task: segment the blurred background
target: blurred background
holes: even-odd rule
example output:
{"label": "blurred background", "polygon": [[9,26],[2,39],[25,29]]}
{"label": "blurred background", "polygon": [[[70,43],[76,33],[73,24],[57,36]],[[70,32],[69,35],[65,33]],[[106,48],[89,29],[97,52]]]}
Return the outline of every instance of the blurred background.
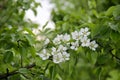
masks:
{"label": "blurred background", "polygon": [[[120,24],[120,0],[0,0],[0,80],[120,80]],[[56,35],[68,33],[69,34],[75,30],[79,30],[84,27],[89,27],[91,34],[89,37],[94,40],[100,45],[96,51],[90,51],[89,49],[80,47],[77,51],[70,51],[71,55],[70,61],[62,63],[57,65],[53,63],[49,60],[44,61],[36,54],[41,53],[41,49],[50,47],[54,46],[51,42],[48,46],[44,46],[44,39],[49,38],[52,42]],[[34,64],[33,63],[37,66],[31,67],[30,64]]]}
{"label": "blurred background", "polygon": [[47,27],[54,28],[54,23],[51,19],[51,13],[53,8],[55,7],[53,3],[51,3],[51,0],[37,0],[35,1],[39,3],[42,5],[36,8],[37,14],[35,17],[34,12],[33,14],[32,10],[27,10],[26,13],[25,17],[26,19],[30,19],[34,22],[39,24],[40,26],[39,30],[40,29],[42,29],[42,26],[47,22],[48,22]]}

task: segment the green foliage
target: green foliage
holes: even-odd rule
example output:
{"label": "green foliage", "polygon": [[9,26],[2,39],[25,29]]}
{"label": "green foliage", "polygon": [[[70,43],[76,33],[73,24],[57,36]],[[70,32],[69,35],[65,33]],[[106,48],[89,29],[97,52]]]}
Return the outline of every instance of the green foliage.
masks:
{"label": "green foliage", "polygon": [[9,52],[4,53],[4,59],[3,59],[5,63],[10,63],[12,61],[13,57],[13,53],[8,51]]}
{"label": "green foliage", "polygon": [[[76,64],[79,66],[77,66],[75,65],[73,69],[74,69],[73,73],[69,72],[68,73],[71,73],[72,77],[71,76],[67,77],[68,74],[66,73],[65,75],[67,76],[60,75],[63,79],[64,80],[93,80],[94,77],[94,80],[115,80],[120,79],[119,77],[113,75],[116,75],[113,73],[112,75],[112,70],[116,69],[116,73],[119,72],[119,64],[120,60],[119,51],[120,51],[119,44],[120,39],[119,20],[120,22],[119,15],[119,5],[119,0],[114,1],[114,0],[73,0],[65,0],[67,1],[61,0],[62,1],[51,0],[56,3],[57,10],[53,10],[53,18],[52,18],[56,25],[55,32],[59,34],[64,33],[70,33],[74,31],[74,30],[78,30],[83,27],[89,27],[91,31],[91,38],[96,40],[99,44],[99,48],[94,52],[89,51],[85,49],[79,50],[81,51],[78,50],[79,57]],[[77,52],[73,52],[74,56],[75,54]],[[75,62],[70,62],[70,64],[73,63]],[[75,61],[77,60],[72,60]]]}
{"label": "green foliage", "polygon": [[[45,24],[42,31],[37,35],[35,35],[32,31],[33,29],[37,29],[38,25],[29,20],[27,22],[24,18],[26,10],[30,9],[34,11],[35,16],[37,14],[35,9],[41,5],[38,3],[34,1],[36,0],[1,0],[0,3],[0,20],[1,18],[0,25],[0,80],[55,80],[108,80],[120,80],[120,73],[119,75],[120,67],[119,69],[120,63],[120,9],[120,0],[52,0],[52,3],[54,3],[56,7],[52,12],[52,19],[54,22],[56,26],[54,30],[52,30],[48,28],[46,28],[47,22]],[[53,38],[58,34],[63,34],[67,33],[70,34],[74,31],[77,30],[77,31],[85,27],[89,27],[91,34],[90,36],[91,40],[95,40],[98,44],[99,45],[95,52],[87,48],[79,47],[77,51],[72,50],[68,50],[70,54],[70,60],[57,64],[53,63],[52,59],[54,59],[50,56],[51,57],[47,60],[42,60],[39,56],[38,54],[42,53],[41,50],[45,48],[48,49],[48,52],[51,52],[50,47],[55,46],[52,42]],[[44,39],[45,38],[49,38],[51,42],[47,45],[44,44],[44,40],[37,40],[39,36]]]}

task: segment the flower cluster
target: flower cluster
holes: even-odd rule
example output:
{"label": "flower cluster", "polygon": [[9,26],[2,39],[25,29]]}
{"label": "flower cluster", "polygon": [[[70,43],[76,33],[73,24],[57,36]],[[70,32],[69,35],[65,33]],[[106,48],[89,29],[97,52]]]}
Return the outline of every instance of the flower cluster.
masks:
{"label": "flower cluster", "polygon": [[69,60],[70,55],[71,54],[67,53],[66,49],[67,51],[67,47],[63,46],[64,45],[59,45],[58,48],[52,47],[52,53],[51,53],[53,57],[53,62],[55,63],[59,63],[64,61]]}
{"label": "flower cluster", "polygon": [[64,33],[66,34],[62,35],[64,34],[58,35],[52,40],[54,41],[51,41],[47,38],[44,43],[46,45],[48,45],[50,42],[54,44],[54,46],[50,48],[50,53],[48,53],[46,49],[43,49],[42,53],[38,55],[42,58],[42,60],[50,59],[49,58],[51,55],[52,57],[52,59],[54,63],[58,63],[63,62],[70,59],[70,54],[68,53],[68,49],[71,49],[76,51],[78,48],[78,47],[82,46],[83,47],[87,47],[94,51],[95,51],[98,46],[98,43],[97,45],[96,41],[93,40],[92,42],[88,37],[90,34],[90,32],[88,28],[87,27],[85,28],[81,28],[80,31],[75,31],[70,34]]}
{"label": "flower cluster", "polygon": [[62,34],[60,35],[56,35],[58,36],[54,38],[53,43],[56,45],[58,45],[62,42],[68,42],[70,39],[70,35],[68,35],[67,33],[63,35]]}
{"label": "flower cluster", "polygon": [[80,43],[81,43],[81,46],[84,47],[88,47],[93,50],[95,51],[98,46],[98,43],[97,45],[95,41],[91,41],[88,37],[90,34],[89,30],[86,26],[86,28],[81,28],[80,31],[75,31],[71,33],[73,41],[74,40],[76,41],[71,43],[72,44],[71,49],[77,50],[77,46],[78,48]]}

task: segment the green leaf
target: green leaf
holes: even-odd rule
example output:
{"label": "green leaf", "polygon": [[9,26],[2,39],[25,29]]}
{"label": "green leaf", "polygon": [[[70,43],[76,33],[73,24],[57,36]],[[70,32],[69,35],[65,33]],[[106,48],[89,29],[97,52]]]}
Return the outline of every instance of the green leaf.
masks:
{"label": "green leaf", "polygon": [[97,57],[98,53],[94,52],[88,52],[86,55],[86,56],[92,65],[94,65],[96,63],[97,59]]}
{"label": "green leaf", "polygon": [[113,30],[118,31],[118,24],[110,23],[109,24],[110,28]]}
{"label": "green leaf", "polygon": [[32,57],[36,57],[36,51],[34,47],[31,47],[29,48],[31,53]]}
{"label": "green leaf", "polygon": [[50,61],[48,60],[42,60],[39,56],[35,58],[35,62],[37,66],[41,66],[44,67],[48,64],[49,64]]}
{"label": "green leaf", "polygon": [[27,28],[24,28],[24,31],[26,31],[30,34],[34,36],[35,36],[33,32],[31,32],[33,31]]}
{"label": "green leaf", "polygon": [[25,57],[26,57],[27,53],[27,49],[23,47],[19,47],[19,51],[22,56]]}
{"label": "green leaf", "polygon": [[120,41],[120,34],[118,32],[112,31],[110,35],[110,37],[112,40],[112,41],[116,43],[116,42]]}
{"label": "green leaf", "polygon": [[102,67],[99,67],[95,69],[95,73],[98,77],[102,71]]}
{"label": "green leaf", "polygon": [[50,22],[48,21],[43,25],[42,29],[44,30],[48,24]]}
{"label": "green leaf", "polygon": [[115,6],[110,7],[108,10],[107,10],[105,14],[107,15],[105,16],[111,16],[112,15],[114,10],[115,10]]}
{"label": "green leaf", "polygon": [[110,56],[105,54],[101,54],[103,55],[98,56],[97,62],[99,65],[103,65],[108,63],[109,61],[110,63],[109,59],[110,61]]}
{"label": "green leaf", "polygon": [[37,13],[36,8],[32,8],[32,12],[33,11],[35,16],[37,16]]}
{"label": "green leaf", "polygon": [[25,35],[25,36],[31,46],[35,45],[34,44],[34,40],[32,36],[28,34]]}
{"label": "green leaf", "polygon": [[92,64],[95,64],[97,60],[98,53],[94,52],[96,53],[91,53],[91,54],[92,60],[91,58]]}
{"label": "green leaf", "polygon": [[30,72],[28,69],[25,68],[21,68],[17,71],[24,74],[26,74]]}
{"label": "green leaf", "polygon": [[110,74],[110,77],[106,79],[109,80],[120,80],[120,75],[119,70],[114,70],[110,71],[109,76]]}
{"label": "green leaf", "polygon": [[57,74],[56,70],[56,66],[51,66],[50,69],[51,79],[54,80],[55,80],[56,74]]}
{"label": "green leaf", "polygon": [[115,19],[116,20],[120,20],[120,5],[116,5],[118,6],[115,6],[115,10],[113,11],[113,15]]}
{"label": "green leaf", "polygon": [[116,49],[114,49],[113,51],[112,49],[112,54],[114,54],[115,56],[116,52]]}
{"label": "green leaf", "polygon": [[13,59],[13,52],[9,51],[8,50],[5,54],[4,52],[4,59],[3,59],[5,63],[10,63]]}

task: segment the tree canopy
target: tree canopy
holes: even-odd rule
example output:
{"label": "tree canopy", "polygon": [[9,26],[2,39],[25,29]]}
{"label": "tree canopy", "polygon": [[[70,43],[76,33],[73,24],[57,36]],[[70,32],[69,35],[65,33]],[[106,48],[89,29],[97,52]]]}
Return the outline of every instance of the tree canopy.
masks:
{"label": "tree canopy", "polygon": [[[120,72],[119,74],[120,68],[120,0],[51,0],[51,3],[55,5],[51,14],[53,22],[55,23],[55,29],[46,28],[47,23],[43,26],[43,30],[39,30],[39,34],[33,33],[33,29],[37,29],[39,25],[34,23],[30,20],[25,20],[25,12],[30,8],[36,16],[36,8],[41,5],[34,0],[0,0],[0,20],[1,18],[0,25],[0,80],[94,80],[120,80]],[[38,39],[40,36],[41,40]]]}

